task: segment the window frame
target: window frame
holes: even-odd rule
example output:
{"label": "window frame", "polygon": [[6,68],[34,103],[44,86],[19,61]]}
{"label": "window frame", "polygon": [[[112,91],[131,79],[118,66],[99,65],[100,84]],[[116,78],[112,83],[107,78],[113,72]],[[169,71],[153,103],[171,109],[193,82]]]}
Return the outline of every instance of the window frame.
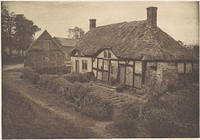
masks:
{"label": "window frame", "polygon": [[82,60],[82,69],[83,71],[87,71],[88,67],[87,62],[87,60]]}

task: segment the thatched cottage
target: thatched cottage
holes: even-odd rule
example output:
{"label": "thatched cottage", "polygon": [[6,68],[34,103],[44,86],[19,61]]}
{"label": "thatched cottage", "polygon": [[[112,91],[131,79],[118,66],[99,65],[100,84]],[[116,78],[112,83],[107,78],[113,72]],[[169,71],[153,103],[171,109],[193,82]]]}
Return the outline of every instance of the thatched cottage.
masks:
{"label": "thatched cottage", "polygon": [[52,73],[56,73],[58,68],[64,65],[64,61],[69,60],[70,60],[69,56],[69,52],[75,44],[74,43],[73,41],[61,38],[52,38],[52,36],[45,30],[38,38],[29,48],[27,51],[27,57],[25,65],[30,67],[37,71],[42,72]]}
{"label": "thatched cottage", "polygon": [[175,40],[157,26],[157,7],[148,7],[147,10],[147,20],[139,21],[125,22],[96,27],[96,20],[91,18],[90,23],[90,29],[85,35],[77,44],[71,54],[71,71],[75,73],[94,72],[95,77],[99,80],[108,82],[114,79],[120,84],[132,86],[136,88],[141,88],[143,84],[144,84],[151,80],[157,81],[157,83],[161,83],[163,80],[167,80],[171,79],[170,82],[177,78],[178,75],[180,75],[184,78],[187,73],[192,73],[194,69],[198,69],[198,60]]}

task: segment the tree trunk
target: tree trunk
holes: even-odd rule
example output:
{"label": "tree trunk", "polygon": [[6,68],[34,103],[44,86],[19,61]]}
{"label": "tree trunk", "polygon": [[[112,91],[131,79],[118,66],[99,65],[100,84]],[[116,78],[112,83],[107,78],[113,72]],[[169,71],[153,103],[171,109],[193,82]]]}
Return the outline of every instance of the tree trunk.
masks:
{"label": "tree trunk", "polygon": [[22,49],[22,57],[24,57],[24,51]]}
{"label": "tree trunk", "polygon": [[18,59],[20,56],[20,50],[18,50]]}
{"label": "tree trunk", "polygon": [[9,56],[12,57],[12,49],[10,45],[9,48]]}

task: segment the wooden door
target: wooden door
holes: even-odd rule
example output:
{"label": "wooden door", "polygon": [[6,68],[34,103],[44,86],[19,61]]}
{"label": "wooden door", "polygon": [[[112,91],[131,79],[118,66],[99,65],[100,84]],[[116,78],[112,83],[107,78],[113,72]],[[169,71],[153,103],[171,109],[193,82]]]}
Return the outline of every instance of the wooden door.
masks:
{"label": "wooden door", "polygon": [[124,85],[125,83],[125,66],[121,65],[120,64],[119,71],[120,69],[119,74],[119,83]]}
{"label": "wooden door", "polygon": [[79,60],[76,60],[75,63],[75,72],[78,73],[79,73]]}

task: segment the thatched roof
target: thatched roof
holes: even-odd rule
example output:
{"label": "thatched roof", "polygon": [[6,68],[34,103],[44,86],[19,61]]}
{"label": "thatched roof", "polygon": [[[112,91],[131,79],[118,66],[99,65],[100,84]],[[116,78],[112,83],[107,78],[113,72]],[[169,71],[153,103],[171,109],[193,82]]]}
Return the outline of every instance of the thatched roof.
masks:
{"label": "thatched roof", "polygon": [[145,20],[143,21],[138,21],[126,22],[102,26],[92,29],[85,34],[80,40],[75,47],[75,51],[76,50],[80,51],[83,55],[90,56],[96,56],[99,51],[106,48],[111,49],[114,54],[119,58],[138,60],[162,61],[185,60],[192,60],[195,58],[191,54],[176,41],[166,33],[158,27],[152,29],[147,26],[147,21]]}

